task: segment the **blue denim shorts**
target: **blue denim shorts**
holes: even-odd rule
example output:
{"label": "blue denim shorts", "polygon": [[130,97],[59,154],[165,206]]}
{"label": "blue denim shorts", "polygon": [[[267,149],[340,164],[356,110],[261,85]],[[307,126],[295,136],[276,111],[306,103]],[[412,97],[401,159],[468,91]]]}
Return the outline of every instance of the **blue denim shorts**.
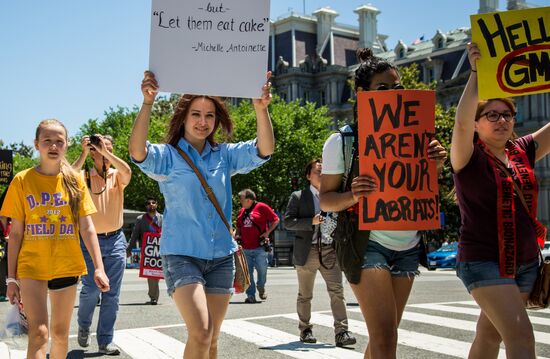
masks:
{"label": "blue denim shorts", "polygon": [[207,260],[188,256],[176,255],[166,255],[162,257],[163,269],[168,295],[171,296],[178,287],[198,283],[203,285],[206,293],[217,294],[233,294],[233,286],[234,272],[235,268],[233,255]]}
{"label": "blue denim shorts", "polygon": [[402,251],[391,250],[376,242],[369,239],[362,266],[363,269],[374,268],[381,268],[389,270],[392,276],[399,277],[417,276],[419,274],[418,267],[419,266],[420,244],[410,249]]}
{"label": "blue denim shorts", "polygon": [[457,262],[456,271],[457,276],[461,279],[463,283],[469,292],[477,288],[498,285],[514,284],[518,286],[521,293],[529,293],[532,289],[537,276],[537,271],[539,263],[538,259],[530,263],[516,266],[516,278],[501,278],[500,275],[498,262],[488,261]]}

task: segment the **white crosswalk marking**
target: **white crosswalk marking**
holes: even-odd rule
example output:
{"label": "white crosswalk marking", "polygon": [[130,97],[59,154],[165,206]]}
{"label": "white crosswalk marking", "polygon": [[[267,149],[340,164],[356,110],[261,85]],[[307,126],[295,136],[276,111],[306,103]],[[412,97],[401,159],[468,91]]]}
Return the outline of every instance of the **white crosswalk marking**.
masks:
{"label": "white crosswalk marking", "polygon": [[[428,303],[426,304],[418,304],[410,305],[411,307],[427,309],[440,311],[452,313],[456,313],[473,315],[477,317],[480,313],[480,308],[469,308],[457,306],[450,306],[445,304],[433,303]],[[543,325],[550,326],[550,319],[548,319],[532,315],[530,317],[531,323]]]}
{"label": "white crosswalk marking", "polygon": [[135,359],[179,359],[183,357],[184,345],[183,343],[167,335],[161,333],[153,329],[145,328],[135,329],[115,331],[114,343],[124,351]]}
{"label": "white crosswalk marking", "polygon": [[337,359],[346,359],[363,358],[363,354],[344,349],[338,348],[331,345],[318,342],[315,344],[309,344],[305,345],[299,341],[299,337],[288,333],[243,320],[226,320],[222,325],[222,332],[226,333],[255,344],[262,348],[271,348],[275,351],[293,358],[308,359],[326,359],[330,358]]}
{"label": "white crosswalk marking", "polygon": [[[358,359],[363,357],[364,339],[367,335],[366,323],[360,319],[360,308],[348,308],[349,315],[348,326],[355,336],[363,338],[355,348],[345,349],[335,347],[332,341],[328,343],[305,344],[300,342],[296,328],[297,314],[293,313],[225,320],[222,326],[222,335],[232,343],[245,342],[253,345],[263,352],[271,351],[288,358],[309,359]],[[476,328],[476,321],[480,311],[475,302],[469,301],[460,302],[430,303],[408,305],[403,315],[402,323],[418,323],[423,325],[403,325],[408,329],[398,329],[398,345],[402,348],[410,348],[431,353],[427,356],[467,358],[471,343],[453,338],[452,330],[472,333],[472,338]],[[126,358],[139,359],[173,359],[182,358],[185,344],[164,332],[175,333],[174,328],[185,330],[184,324],[177,324],[145,328],[119,330],[115,332],[114,343],[120,347]],[[550,347],[550,311],[530,311],[530,319],[537,327],[534,333],[538,348],[547,354]],[[311,325],[333,329],[333,319],[330,311],[312,312]],[[0,342],[0,359],[25,359],[25,351],[9,349],[10,342]],[[275,329],[264,323],[277,318],[289,319],[293,321],[284,325],[285,330]],[[440,327],[429,334],[420,331],[427,326]],[[500,349],[498,358],[505,358],[505,349]],[[538,359],[549,359],[539,355]]]}

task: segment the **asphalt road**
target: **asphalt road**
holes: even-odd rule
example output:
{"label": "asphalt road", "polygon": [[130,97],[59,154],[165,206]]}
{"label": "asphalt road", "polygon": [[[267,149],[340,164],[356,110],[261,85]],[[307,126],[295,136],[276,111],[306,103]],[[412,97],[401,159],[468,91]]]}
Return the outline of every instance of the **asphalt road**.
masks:
{"label": "asphalt road", "polygon": [[[268,301],[256,304],[244,304],[245,295],[236,295],[232,298],[219,343],[219,357],[244,359],[273,358],[362,358],[368,341],[366,327],[349,286],[345,284],[350,330],[357,336],[357,345],[344,349],[335,347],[329,301],[322,278],[318,275],[312,306],[313,331],[318,340],[317,344],[303,344],[299,342],[295,310],[297,283],[295,271],[292,267],[269,268],[267,285]],[[398,358],[466,358],[474,335],[475,323],[479,310],[451,269],[432,272],[424,271],[416,281],[399,330]],[[163,289],[158,306],[147,305],[147,281],[138,277],[137,270],[126,270],[122,290],[120,310],[116,326],[115,342],[123,351],[119,358],[149,359],[154,358],[181,358],[187,333],[173,303]],[[550,358],[550,310],[529,312],[536,332],[537,352],[540,358]],[[87,358],[100,357],[94,335],[90,348],[80,349],[76,340],[76,305],[71,328],[69,358]],[[26,338],[4,338],[0,344],[0,358],[25,358]],[[0,303],[0,318],[4,318],[9,307],[8,303]],[[504,350],[499,357],[505,358]],[[161,289],[166,288],[161,281]]]}

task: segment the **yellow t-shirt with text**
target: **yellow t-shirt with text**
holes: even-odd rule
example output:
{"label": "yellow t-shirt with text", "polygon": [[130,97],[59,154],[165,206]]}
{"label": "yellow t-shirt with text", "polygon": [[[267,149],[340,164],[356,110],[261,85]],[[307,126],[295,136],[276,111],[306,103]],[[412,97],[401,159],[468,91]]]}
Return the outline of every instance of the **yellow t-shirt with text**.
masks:
{"label": "yellow t-shirt with text", "polygon": [[[17,261],[17,277],[39,280],[48,280],[65,277],[80,276],[87,273],[84,258],[81,250],[77,222],[72,217],[67,194],[63,187],[62,180],[62,174],[51,176],[44,175],[31,168],[18,173],[13,179],[8,189],[0,214],[24,222],[23,237]],[[97,212],[85,185],[81,178],[77,175],[81,196],[79,211],[79,216],[86,216]]]}

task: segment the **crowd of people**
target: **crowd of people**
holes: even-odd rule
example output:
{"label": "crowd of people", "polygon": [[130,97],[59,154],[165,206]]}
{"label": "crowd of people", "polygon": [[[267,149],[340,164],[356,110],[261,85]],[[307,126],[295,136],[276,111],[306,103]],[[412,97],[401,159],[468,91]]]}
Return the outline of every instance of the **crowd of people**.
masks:
{"label": "crowd of people", "polygon": [[[161,235],[160,253],[168,293],[174,302],[188,331],[184,356],[190,358],[217,358],[219,333],[233,292],[234,253],[241,245],[248,262],[251,284],[246,293],[246,304],[267,299],[266,283],[271,236],[281,220],[268,205],[257,200],[252,189],[244,189],[238,193],[241,205],[232,233],[232,175],[248,173],[267,162],[275,149],[275,139],[268,108],[271,101],[270,72],[258,98],[252,100],[256,116],[256,139],[237,143],[217,143],[214,137],[219,130],[230,135],[234,126],[222,99],[205,95],[183,95],[175,107],[167,129],[165,144],[152,144],[147,141],[152,109],[159,87],[154,74],[146,70],[141,85],[143,100],[128,143],[132,163],[158,183],[165,202],[164,214],[157,213],[157,198],[148,198],[145,204],[146,213],[137,219],[128,246],[122,227],[124,190],[131,180],[130,166],[113,153],[113,139],[105,135],[84,136],[81,142],[82,154],[72,166],[66,160],[68,133],[61,121],[44,119],[37,127],[34,145],[39,154],[39,165],[16,174],[7,191],[0,212],[0,240],[9,240],[0,269],[6,272],[5,288],[0,287],[0,294],[26,311],[29,327],[28,358],[45,358],[51,337],[50,358],[64,358],[68,350],[68,334],[78,283],[82,282],[78,310],[78,344],[89,347],[92,318],[99,302],[97,341],[101,354],[116,355],[121,351],[112,343],[126,258],[148,232]],[[536,217],[537,184],[533,166],[550,152],[550,124],[520,139],[513,132],[517,109],[511,99],[478,100],[477,63],[481,56],[475,43],[467,45],[471,74],[457,109],[450,159],[462,221],[456,273],[481,309],[469,358],[496,358],[502,341],[508,358],[535,358],[534,332],[524,305],[533,286],[539,262],[537,242],[543,233]],[[419,230],[354,230],[345,244],[337,243],[325,229],[330,213],[345,211],[356,222],[358,202],[380,189],[376,179],[359,173],[357,150],[347,165],[342,148],[357,146],[358,119],[356,110],[354,121],[326,139],[321,159],[312,159],[305,168],[306,187],[291,194],[283,218],[285,227],[296,232],[293,253],[298,285],[296,305],[300,342],[316,343],[310,318],[314,281],[318,271],[326,282],[334,323],[335,346],[355,345],[357,338],[349,331],[342,271],[349,282],[360,308],[369,338],[365,358],[396,358],[398,327],[416,276],[424,249]],[[355,92],[403,89],[398,68],[367,49],[359,49],[354,81]],[[442,168],[448,152],[435,138],[427,146],[425,156]],[[158,279],[148,279],[150,305],[156,305],[159,298]],[[513,248],[512,255],[502,256],[504,245]],[[359,256],[356,261],[347,256],[350,249]],[[85,164],[88,156],[92,159],[92,169]],[[51,300],[51,316],[45,301]],[[502,228],[515,228],[511,235]],[[346,132],[352,142],[343,139]]]}

